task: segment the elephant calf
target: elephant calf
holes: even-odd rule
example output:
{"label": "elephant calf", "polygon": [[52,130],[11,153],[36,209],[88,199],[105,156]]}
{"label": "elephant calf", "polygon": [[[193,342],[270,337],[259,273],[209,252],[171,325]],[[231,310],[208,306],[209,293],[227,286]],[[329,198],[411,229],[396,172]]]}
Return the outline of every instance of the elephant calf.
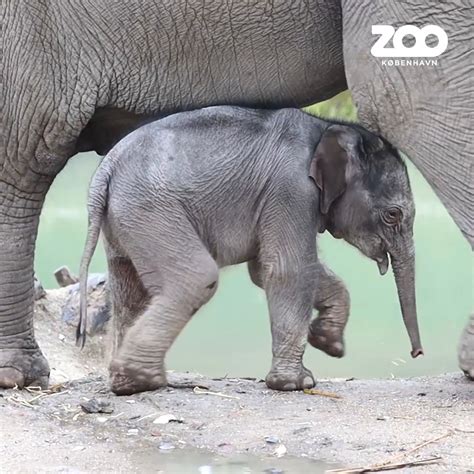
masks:
{"label": "elephant calf", "polygon": [[176,114],[147,125],[133,132],[114,147],[101,163],[91,184],[88,204],[89,230],[81,267],[81,321],[78,328],[78,341],[84,343],[86,324],[86,281],[88,266],[102,229],[105,239],[116,331],[115,352],[110,367],[113,391],[118,394],[128,394],[167,385],[163,359],[173,342],[193,314],[212,297],[216,290],[220,267],[248,261],[252,280],[265,290],[271,319],[273,360],[266,382],[271,389],[288,390],[308,388],[314,385],[313,375],[301,364],[313,307],[320,309],[320,319],[315,320],[310,331],[310,342],[334,355],[341,355],[342,328],[324,316],[325,296],[318,293],[319,282],[335,280],[316,259],[316,235],[326,229],[337,238],[343,238],[377,263],[382,274],[387,270],[389,253],[397,284],[402,312],[411,341],[413,357],[422,353],[417,324],[414,282],[414,254],[412,237],[414,206],[406,169],[397,152],[385,141],[354,124],[329,122],[294,109],[272,111],[223,106]]}

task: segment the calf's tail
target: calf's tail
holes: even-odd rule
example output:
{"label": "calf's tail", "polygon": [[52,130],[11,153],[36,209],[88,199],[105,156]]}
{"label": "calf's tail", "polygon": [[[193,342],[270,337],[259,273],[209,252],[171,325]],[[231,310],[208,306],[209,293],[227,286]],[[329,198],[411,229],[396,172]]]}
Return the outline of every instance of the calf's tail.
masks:
{"label": "calf's tail", "polygon": [[86,340],[87,324],[87,301],[88,271],[91,260],[97,246],[104,214],[107,206],[109,179],[109,175],[99,170],[92,181],[89,192],[88,203],[88,229],[86,241],[80,265],[80,277],[79,281],[80,289],[80,300],[79,321],[76,330],[76,345],[83,348]]}

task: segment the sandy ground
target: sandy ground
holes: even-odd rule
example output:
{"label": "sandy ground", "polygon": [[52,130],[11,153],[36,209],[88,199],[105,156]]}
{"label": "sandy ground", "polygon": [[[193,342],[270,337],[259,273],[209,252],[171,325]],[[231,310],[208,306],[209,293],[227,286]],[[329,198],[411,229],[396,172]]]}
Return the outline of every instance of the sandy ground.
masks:
{"label": "sandy ground", "polygon": [[[195,374],[169,374],[170,383],[180,386],[126,397],[117,397],[109,392],[104,369],[105,353],[103,336],[95,336],[87,353],[78,353],[72,342],[73,327],[60,322],[58,315],[66,298],[65,290],[56,290],[38,303],[36,318],[38,339],[52,365],[53,390],[44,392],[11,390],[0,392],[1,441],[0,446],[1,472],[109,472],[274,472],[322,472],[328,468],[369,466],[392,460],[401,462],[440,457],[435,464],[403,469],[399,472],[474,472],[474,384],[460,374],[402,380],[320,380],[316,388],[329,396],[269,391],[262,381],[250,379],[211,379]],[[80,404],[92,399],[111,404],[103,409],[112,413],[86,413]],[[222,469],[209,470],[210,460]],[[324,461],[327,465],[314,464],[311,459]],[[246,455],[242,465],[238,464],[241,455]]]}

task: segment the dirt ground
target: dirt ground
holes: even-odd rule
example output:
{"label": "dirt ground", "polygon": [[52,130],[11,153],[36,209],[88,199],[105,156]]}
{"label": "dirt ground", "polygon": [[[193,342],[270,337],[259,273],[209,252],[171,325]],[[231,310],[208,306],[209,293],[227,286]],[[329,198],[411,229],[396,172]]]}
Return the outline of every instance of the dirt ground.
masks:
{"label": "dirt ground", "polygon": [[[201,472],[263,472],[300,472],[322,472],[326,469],[366,467],[387,462],[403,462],[436,458],[433,464],[402,469],[398,472],[474,472],[474,384],[458,374],[400,380],[319,380],[316,388],[323,394],[285,393],[268,390],[262,381],[251,379],[210,379],[197,374],[169,374],[169,380],[176,386],[156,391],[118,398],[109,392],[104,370],[106,357],[105,336],[95,336],[86,353],[77,351],[73,344],[73,327],[62,322],[58,317],[68,296],[66,290],[54,290],[38,302],[35,321],[38,339],[52,366],[52,389],[48,391],[7,390],[0,393],[1,442],[0,446],[1,472]],[[253,468],[210,470],[208,459],[237,461],[241,455],[251,456],[243,459],[266,460],[253,463]],[[325,462],[325,466],[310,462],[311,458]],[[90,410],[107,412],[86,413],[80,403]]]}

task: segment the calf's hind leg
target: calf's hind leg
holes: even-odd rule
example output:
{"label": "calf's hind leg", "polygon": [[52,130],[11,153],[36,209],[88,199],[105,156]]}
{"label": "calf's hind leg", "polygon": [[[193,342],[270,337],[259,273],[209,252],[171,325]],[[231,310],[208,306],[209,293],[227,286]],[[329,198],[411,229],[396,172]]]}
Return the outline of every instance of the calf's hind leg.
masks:
{"label": "calf's hind leg", "polygon": [[108,267],[108,291],[111,305],[113,332],[113,341],[112,354],[114,357],[122,343],[124,335],[128,329],[142,312],[143,313],[149,301],[149,296],[131,260],[123,254],[104,238]]}
{"label": "calf's hind leg", "polygon": [[[158,238],[154,237],[157,233],[150,232],[146,234],[157,240],[143,246],[145,254],[131,256],[150,299],[148,307],[135,321],[125,334],[123,340],[110,365],[111,385],[112,391],[120,396],[158,388],[167,385],[164,361],[167,352],[178,335],[194,313],[213,296],[216,290],[218,275],[218,266],[195,234],[184,225],[168,234],[164,229],[160,229]],[[169,242],[180,242],[176,247],[170,248]],[[184,234],[177,236],[177,232]]]}

